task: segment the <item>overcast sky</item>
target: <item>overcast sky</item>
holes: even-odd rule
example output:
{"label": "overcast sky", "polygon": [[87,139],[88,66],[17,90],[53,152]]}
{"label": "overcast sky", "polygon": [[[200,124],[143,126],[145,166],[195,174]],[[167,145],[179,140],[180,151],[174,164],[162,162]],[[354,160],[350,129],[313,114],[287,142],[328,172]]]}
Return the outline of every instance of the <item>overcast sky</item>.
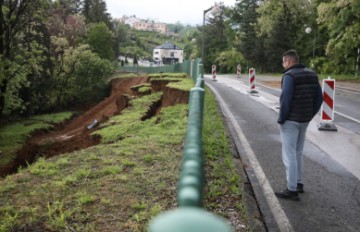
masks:
{"label": "overcast sky", "polygon": [[[203,16],[203,11],[213,6],[215,2],[219,2],[221,1],[209,0],[179,0],[175,1],[169,0],[105,0],[107,5],[108,12],[111,14],[112,18],[120,18],[124,15],[130,16],[134,14],[137,18],[144,19],[150,19],[154,20],[158,22],[171,23],[181,22],[183,24],[189,24],[194,26],[202,24]],[[236,1],[234,0],[222,0],[225,6],[234,6]]]}

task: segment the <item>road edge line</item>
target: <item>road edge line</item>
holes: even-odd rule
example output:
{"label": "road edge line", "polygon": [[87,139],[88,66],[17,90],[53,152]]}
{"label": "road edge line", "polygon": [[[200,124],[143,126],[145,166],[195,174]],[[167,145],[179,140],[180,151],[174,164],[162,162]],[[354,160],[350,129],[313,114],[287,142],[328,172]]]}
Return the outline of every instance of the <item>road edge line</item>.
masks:
{"label": "road edge line", "polygon": [[270,184],[265,175],[265,174],[258,161],[253,150],[252,150],[250,145],[239,125],[231,113],[226,103],[219,94],[217,90],[216,90],[211,86],[207,84],[207,85],[212,91],[216,96],[216,97],[221,104],[218,104],[228,118],[230,122],[233,126],[238,137],[244,149],[246,156],[249,161],[251,166],[254,171],[255,176],[264,194],[264,196],[269,206],[270,210],[273,215],[280,230],[280,231],[287,232],[294,231],[290,222],[287,217],[274,193],[274,192]]}

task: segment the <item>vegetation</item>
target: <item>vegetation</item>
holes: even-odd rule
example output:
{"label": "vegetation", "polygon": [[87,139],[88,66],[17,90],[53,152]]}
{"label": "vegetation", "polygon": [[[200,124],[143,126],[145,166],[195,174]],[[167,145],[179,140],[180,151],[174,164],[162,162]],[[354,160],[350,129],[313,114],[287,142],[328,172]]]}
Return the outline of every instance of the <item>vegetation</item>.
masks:
{"label": "vegetation", "polygon": [[[360,45],[360,3],[356,0],[343,1],[331,0],[317,0],[313,1],[301,0],[278,1],[274,0],[242,0],[236,2],[234,7],[224,7],[220,5],[223,9],[221,13],[210,11],[207,15],[207,22],[204,28],[199,27],[205,34],[205,53],[204,62],[206,71],[210,73],[213,62],[219,66],[219,72],[236,71],[233,62],[234,58],[244,67],[254,67],[261,72],[278,72],[282,71],[281,56],[287,49],[297,49],[303,63],[321,73],[328,74],[354,74]],[[201,48],[201,33],[196,38],[198,48]],[[200,50],[196,49],[196,56],[200,57]],[[309,35],[305,31],[307,27],[311,28]]]}
{"label": "vegetation", "polygon": [[31,136],[34,131],[41,129],[53,129],[54,125],[58,124],[71,117],[73,113],[67,112],[62,113],[50,114],[34,116],[27,119],[19,122],[13,123],[4,127],[0,128],[0,149],[1,147],[0,165],[4,165],[13,159],[16,152],[20,149],[27,139]]}
{"label": "vegetation", "polygon": [[[29,116],[35,114],[54,111],[81,104],[93,96],[92,91],[105,92],[105,81],[112,71],[111,61],[115,59],[113,49],[114,45],[111,39],[113,35],[109,24],[110,20],[109,16],[106,12],[106,3],[102,0],[73,0],[59,1],[41,0],[27,1],[9,0],[0,2],[0,119],[9,119],[16,115]],[[110,49],[104,50],[98,48],[99,41]],[[105,95],[100,93],[97,97],[101,98]]]}
{"label": "vegetation", "polygon": [[[32,230],[51,231],[146,231],[149,220],[160,213],[176,207],[176,190],[187,122],[188,105],[184,104],[163,108],[159,114],[145,120],[141,120],[150,105],[161,97],[161,92],[132,99],[130,106],[120,115],[113,117],[95,133],[102,136],[102,143],[97,146],[51,158],[47,160],[41,158],[35,163],[15,174],[0,180],[0,231],[28,231]],[[220,114],[213,96],[207,90],[206,95],[204,119],[204,150],[207,180],[204,198],[206,208],[225,217],[236,214],[245,225],[246,219],[241,201],[242,192],[239,186],[241,181],[232,161],[232,157]]]}
{"label": "vegetation", "polygon": [[167,41],[172,42],[184,49],[184,59],[192,59],[201,57],[203,35],[205,39],[204,48],[204,67],[206,72],[211,72],[211,64],[217,64],[219,73],[235,72],[237,63],[245,69],[255,67],[258,72],[278,72],[282,71],[281,56],[286,49],[297,49],[303,63],[324,75],[353,75],[356,71],[357,60],[359,56],[360,36],[360,3],[356,0],[339,1],[333,0],[292,0],[286,1],[266,0],[246,0],[236,1],[234,7],[226,7],[219,3],[220,10],[211,10],[206,15],[206,24],[195,27],[178,23],[168,25],[169,35],[146,31],[137,31],[117,20],[113,20],[107,11],[105,0],[39,0],[29,1],[7,0],[0,3],[0,120],[11,119],[14,115],[29,116],[40,113],[46,113],[78,106],[94,97],[93,92],[101,93],[98,98],[103,97],[106,92],[105,82],[118,62],[114,62],[121,55],[125,56],[125,65],[130,57],[136,62],[142,59],[152,61],[152,52],[153,48]]}

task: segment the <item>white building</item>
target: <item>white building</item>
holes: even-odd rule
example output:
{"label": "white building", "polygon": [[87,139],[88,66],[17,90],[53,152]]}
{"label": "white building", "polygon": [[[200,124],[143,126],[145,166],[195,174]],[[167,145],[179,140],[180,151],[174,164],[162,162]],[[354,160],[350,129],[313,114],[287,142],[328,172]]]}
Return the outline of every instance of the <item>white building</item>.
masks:
{"label": "white building", "polygon": [[136,22],[133,24],[133,28],[137,29],[135,30],[146,31],[156,31],[164,34],[165,33],[167,32],[167,25],[164,23],[155,23],[154,21],[148,20],[142,20],[138,22]]}
{"label": "white building", "polygon": [[136,18],[136,16],[132,16],[128,17],[124,16],[122,20],[124,23],[124,24],[128,25],[136,30],[143,31],[156,31],[164,34],[168,32],[167,24],[166,23],[162,23],[156,22],[152,20],[144,20]]}
{"label": "white building", "polygon": [[134,16],[131,16],[129,17],[125,19],[124,18],[124,22],[127,26],[128,25],[132,28],[133,28],[135,23],[141,22],[141,19],[139,19]]}
{"label": "white building", "polygon": [[183,49],[170,42],[165,42],[165,43],[161,45],[154,48],[153,51],[153,59],[155,64],[167,64],[182,63],[183,61]]}

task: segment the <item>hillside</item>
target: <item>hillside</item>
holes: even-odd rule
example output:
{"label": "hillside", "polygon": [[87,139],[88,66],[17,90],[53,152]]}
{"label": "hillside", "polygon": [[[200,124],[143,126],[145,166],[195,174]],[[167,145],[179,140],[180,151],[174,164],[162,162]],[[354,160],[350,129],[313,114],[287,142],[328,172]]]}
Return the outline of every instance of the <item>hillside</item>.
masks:
{"label": "hillside", "polygon": [[[43,150],[35,154],[47,157],[46,152],[51,150],[52,144],[59,144],[66,153],[45,159],[41,158],[27,168],[23,168],[17,173],[0,180],[0,231],[145,231],[150,220],[160,213],[176,207],[176,189],[187,121],[189,89],[193,86],[192,79],[172,78],[177,83],[183,82],[182,86],[188,86],[186,90],[181,90],[169,84],[169,79],[143,76],[134,78],[116,79],[112,82],[112,95],[84,114],[76,118],[59,131],[50,132],[41,137],[39,145]],[[206,183],[204,202],[206,208],[229,219],[237,231],[247,231],[247,218],[242,201],[242,181],[233,161],[233,158],[220,115],[213,97],[208,92],[206,98],[205,115],[209,115],[204,121],[204,153],[206,161]],[[76,136],[96,137],[98,141],[87,148],[81,148],[74,151],[65,150],[77,141]],[[99,119],[101,123],[89,130],[85,128],[94,118]]]}
{"label": "hillside", "polygon": [[120,55],[128,57],[133,59],[135,57],[151,61],[153,49],[157,46],[161,45],[166,42],[170,42],[178,46],[187,51],[186,56],[190,56],[191,52],[195,48],[195,44],[191,43],[192,36],[196,29],[192,27],[188,27],[176,36],[172,36],[163,34],[158,32],[129,30],[129,39],[124,42],[120,44]]}

